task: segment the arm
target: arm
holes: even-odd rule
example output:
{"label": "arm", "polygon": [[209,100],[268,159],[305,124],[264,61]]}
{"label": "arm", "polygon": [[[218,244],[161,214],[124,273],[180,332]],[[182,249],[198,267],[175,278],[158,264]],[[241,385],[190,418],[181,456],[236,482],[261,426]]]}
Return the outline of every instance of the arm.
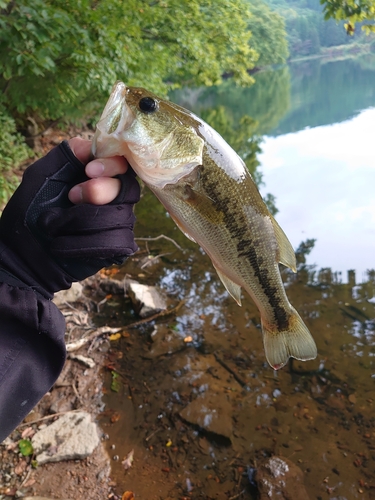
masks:
{"label": "arm", "polygon": [[71,282],[80,280],[113,263],[121,263],[137,249],[132,231],[134,222],[133,205],[139,198],[139,187],[132,172],[127,170],[127,164],[123,158],[118,158],[89,162],[90,142],[72,139],[69,144],[64,142],[26,170],[21,183],[6,207],[0,220],[0,442],[16,427],[54,383],[62,369],[66,356],[64,339],[65,325],[63,317],[51,300],[54,292],[71,286]]}

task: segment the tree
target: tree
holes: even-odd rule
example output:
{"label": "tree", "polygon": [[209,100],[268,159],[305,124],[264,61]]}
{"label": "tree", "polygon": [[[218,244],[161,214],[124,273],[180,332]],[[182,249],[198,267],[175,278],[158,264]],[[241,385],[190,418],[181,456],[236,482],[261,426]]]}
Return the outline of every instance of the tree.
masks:
{"label": "tree", "polygon": [[111,87],[118,78],[130,85],[145,86],[151,90],[165,95],[168,89],[183,85],[210,85],[220,83],[224,73],[231,73],[236,81],[242,84],[249,84],[253,81],[247,70],[253,68],[257,55],[250,43],[249,21],[251,16],[248,3],[244,0],[191,0],[184,2],[175,0],[36,0],[0,1],[0,100],[9,113],[18,120],[30,116],[46,120],[80,117],[103,105]]}
{"label": "tree", "polygon": [[273,11],[265,3],[252,1],[250,4],[250,9],[252,15],[250,19],[249,28],[252,34],[251,45],[259,55],[259,59],[256,64],[261,67],[272,64],[278,64],[285,63],[289,54],[285,28],[285,21],[280,15]]}
{"label": "tree", "polygon": [[[344,26],[349,34],[354,34],[355,24],[361,22],[365,22],[361,28],[366,32],[375,32],[375,2],[372,0],[321,0],[322,5],[324,5],[325,19],[334,18],[332,19],[348,21]],[[369,22],[373,24],[368,24]]]}

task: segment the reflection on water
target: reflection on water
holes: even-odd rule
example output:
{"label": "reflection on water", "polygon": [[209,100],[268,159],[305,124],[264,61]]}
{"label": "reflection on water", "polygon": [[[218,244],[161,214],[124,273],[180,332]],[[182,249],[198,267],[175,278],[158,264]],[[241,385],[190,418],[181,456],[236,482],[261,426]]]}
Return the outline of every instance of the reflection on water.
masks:
{"label": "reflection on water", "polygon": [[[128,314],[125,320],[125,337],[115,344],[110,355],[111,366],[122,375],[122,388],[117,394],[109,390],[105,398],[107,409],[102,418],[102,426],[109,435],[109,454],[121,457],[119,461],[113,461],[113,476],[118,485],[118,491],[133,491],[138,498],[165,499],[192,498],[196,499],[229,498],[255,499],[257,490],[252,473],[267,456],[275,455],[288,458],[303,471],[305,484],[311,499],[324,498],[329,494],[342,499],[370,498],[374,490],[375,428],[374,407],[375,357],[375,272],[369,272],[365,282],[356,285],[352,272],[348,284],[340,283],[340,276],[329,269],[318,270],[305,263],[302,255],[297,276],[285,270],[283,274],[289,297],[309,327],[317,343],[319,354],[316,360],[304,363],[298,361],[274,374],[265,361],[257,309],[246,296],[242,309],[228,296],[205,255],[175,229],[169,217],[153,210],[156,202],[147,190],[138,208],[138,235],[156,236],[162,232],[175,239],[185,250],[181,252],[168,242],[149,242],[147,247],[153,256],[168,254],[154,261],[154,266],[141,269],[140,265],[147,249],[143,245],[139,256],[128,261],[122,271],[145,283],[156,283],[166,291],[173,305],[187,299],[176,316],[164,317],[136,328],[126,328],[135,318]],[[134,466],[125,473],[120,462],[132,449],[134,453]],[[118,327],[114,308],[108,305],[105,312]],[[148,212],[153,224],[144,225],[143,212]],[[119,411],[120,419],[111,424],[111,415]],[[128,311],[129,303],[124,300],[120,311]]]}
{"label": "reflection on water", "polygon": [[[267,456],[286,457],[301,469],[310,499],[334,498],[344,500],[375,498],[375,419],[374,415],[375,353],[375,271],[365,271],[373,268],[374,230],[372,191],[375,184],[371,134],[375,117],[371,109],[348,121],[373,95],[354,71],[351,63],[340,67],[347,77],[345,81],[326,77],[333,67],[316,68],[305,78],[300,67],[293,70],[291,87],[287,68],[258,76],[264,87],[235,90],[229,83],[211,93],[201,90],[191,91],[183,104],[199,113],[210,115],[224,131],[233,128],[232,137],[257,174],[256,150],[260,140],[259,135],[279,126],[278,133],[286,130],[289,108],[291,128],[305,126],[303,110],[317,111],[313,125],[332,123],[321,119],[323,101],[314,98],[330,94],[331,109],[341,112],[338,82],[360,90],[361,97],[345,100],[344,112],[339,115],[340,125],[319,127],[263,139],[261,159],[266,190],[277,196],[278,219],[296,248],[302,240],[317,238],[315,248],[306,260],[312,241],[300,245],[298,274],[282,271],[290,300],[297,309],[315,338],[319,354],[316,360],[304,363],[295,361],[275,374],[265,362],[258,310],[246,295],[241,308],[227,295],[209,260],[197,246],[182,235],[160,205],[146,189],[137,210],[137,235],[155,237],[163,233],[176,241],[184,251],[163,240],[143,243],[140,253],[126,262],[121,272],[148,284],[158,284],[168,295],[172,307],[185,301],[176,314],[131,328],[134,319],[128,300],[119,298],[105,305],[105,318],[98,316],[98,323],[109,319],[113,326],[125,325],[124,335],[109,351],[109,368],[120,373],[121,389],[117,393],[110,391],[110,372],[107,376],[106,410],[102,416],[102,426],[109,435],[108,448],[110,455],[121,457],[113,463],[113,477],[118,486],[118,492],[133,491],[137,498],[172,500],[181,499],[257,499],[256,471]],[[246,131],[257,138],[240,136],[236,124],[246,113]],[[134,465],[125,472],[120,462],[133,449]],[[153,265],[142,267],[143,258],[149,253],[155,257]],[[306,108],[296,95],[305,97],[310,103]],[[318,92],[318,82],[327,86]],[[335,81],[334,94],[329,89]],[[308,85],[303,92],[298,85]],[[332,157],[334,150],[342,156]]]}
{"label": "reflection on water", "polygon": [[[359,280],[374,265],[375,235],[375,200],[373,187],[375,183],[375,155],[373,145],[373,133],[375,118],[375,54],[359,58],[326,63],[318,60],[296,64],[256,75],[256,84],[248,89],[238,88],[229,80],[221,87],[178,92],[171,97],[202,116],[214,126],[245,160],[250,158],[248,165],[257,182],[263,181],[261,188],[263,197],[270,193],[276,198],[277,218],[294,246],[307,238],[317,238],[317,243],[311,258],[320,267],[329,267],[343,273],[350,268],[355,268]],[[247,128],[239,122],[247,117]],[[261,148],[262,154],[254,156]]]}

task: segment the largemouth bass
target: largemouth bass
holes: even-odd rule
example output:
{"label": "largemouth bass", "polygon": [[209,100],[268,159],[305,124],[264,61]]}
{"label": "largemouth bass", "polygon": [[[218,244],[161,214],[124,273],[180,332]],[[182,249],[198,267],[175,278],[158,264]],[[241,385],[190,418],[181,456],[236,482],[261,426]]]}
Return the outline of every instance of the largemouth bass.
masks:
{"label": "largemouth bass", "polygon": [[241,288],[245,289],[260,310],[265,356],[272,368],[278,369],[285,365],[290,357],[300,360],[314,359],[317,354],[316,345],[308,329],[296,311],[288,301],[279,271],[279,262],[296,272],[296,263],[294,251],[288,239],[269,211],[243,161],[215,130],[191,112],[177,105],[159,98],[143,88],[126,87],[124,83],[116,82],[97,127],[93,142],[93,154],[97,157],[124,155],[136,173],[155,194],[184,234],[201,246],[211,259],[220,278],[230,295],[241,305]]}

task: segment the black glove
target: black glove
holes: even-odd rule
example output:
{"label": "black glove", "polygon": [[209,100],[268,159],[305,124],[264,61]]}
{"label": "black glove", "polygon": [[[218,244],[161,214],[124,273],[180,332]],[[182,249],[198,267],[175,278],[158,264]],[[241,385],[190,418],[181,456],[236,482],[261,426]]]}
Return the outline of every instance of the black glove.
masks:
{"label": "black glove", "polygon": [[66,140],[47,155],[30,166],[25,172],[21,183],[4,210],[0,222],[0,266],[27,285],[33,287],[45,296],[49,297],[59,290],[69,288],[72,282],[81,280],[112,264],[120,264],[138,248],[134,241],[133,226],[135,219],[133,212],[133,204],[139,201],[139,186],[131,169],[125,174],[118,176],[122,184],[120,193],[113,202],[107,205],[73,204],[68,200],[68,192],[75,185],[88,179],[84,172],[85,166],[75,157]]}

